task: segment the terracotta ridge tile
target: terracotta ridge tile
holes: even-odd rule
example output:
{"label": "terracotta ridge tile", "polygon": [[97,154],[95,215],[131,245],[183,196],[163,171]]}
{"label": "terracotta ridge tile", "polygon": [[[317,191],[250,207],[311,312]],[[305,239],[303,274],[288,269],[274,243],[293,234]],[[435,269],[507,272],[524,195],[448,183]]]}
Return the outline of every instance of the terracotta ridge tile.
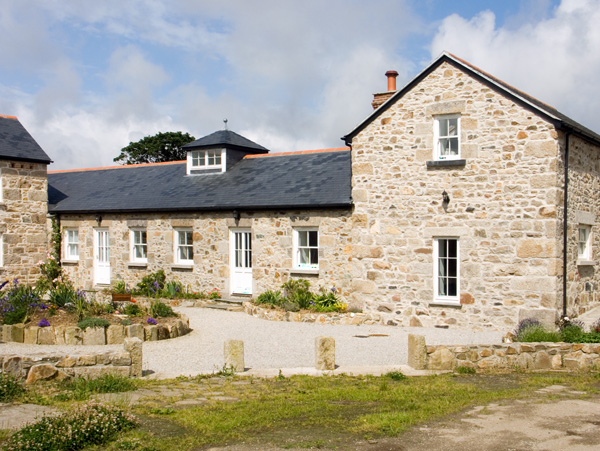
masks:
{"label": "terracotta ridge tile", "polygon": [[129,168],[142,167],[153,166],[166,165],[186,163],[186,160],[178,160],[176,161],[163,162],[155,163],[147,163],[127,165],[122,165],[102,167],[87,168],[75,169],[57,170],[53,171],[48,171],[48,174],[64,173],[71,172],[77,172],[92,171],[103,170],[118,169]]}
{"label": "terracotta ridge tile", "polygon": [[286,152],[280,152],[269,154],[253,154],[245,155],[243,159],[252,158],[257,158],[274,157],[281,156],[296,155],[318,153],[333,152],[342,151],[346,151],[350,150],[350,147],[342,147],[340,148],[317,149],[313,150],[294,151]]}
{"label": "terracotta ridge tile", "polygon": [[0,114],[0,117],[10,119],[18,120],[19,119],[15,116],[7,115]]}

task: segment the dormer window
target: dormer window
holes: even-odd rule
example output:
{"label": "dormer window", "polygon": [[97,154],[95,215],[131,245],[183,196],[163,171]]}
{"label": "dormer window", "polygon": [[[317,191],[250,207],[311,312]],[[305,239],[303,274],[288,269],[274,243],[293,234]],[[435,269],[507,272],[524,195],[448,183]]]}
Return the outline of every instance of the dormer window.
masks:
{"label": "dormer window", "polygon": [[189,151],[187,164],[188,170],[188,174],[194,174],[218,172],[222,172],[226,169],[224,164],[225,156],[225,151],[221,149],[214,149],[210,150],[199,150]]}

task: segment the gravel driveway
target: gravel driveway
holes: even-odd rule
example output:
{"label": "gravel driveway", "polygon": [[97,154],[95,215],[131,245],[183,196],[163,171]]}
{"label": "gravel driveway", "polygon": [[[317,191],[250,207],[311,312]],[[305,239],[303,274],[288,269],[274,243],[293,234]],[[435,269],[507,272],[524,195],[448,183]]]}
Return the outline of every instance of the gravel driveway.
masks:
{"label": "gravel driveway", "polygon": [[233,312],[201,308],[182,307],[175,310],[188,316],[193,330],[189,335],[172,340],[143,343],[144,369],[159,378],[208,373],[221,369],[224,364],[224,342],[230,338],[244,341],[245,365],[252,374],[277,374],[281,368],[283,374],[294,373],[316,374],[314,351],[316,336],[330,336],[335,339],[337,372],[355,373],[360,372],[379,372],[407,364],[407,339],[409,332],[425,335],[427,344],[479,344],[500,343],[502,336],[499,331],[475,332],[453,329],[423,328],[406,328],[387,326],[320,325],[312,323],[277,322],[259,319],[240,312]]}

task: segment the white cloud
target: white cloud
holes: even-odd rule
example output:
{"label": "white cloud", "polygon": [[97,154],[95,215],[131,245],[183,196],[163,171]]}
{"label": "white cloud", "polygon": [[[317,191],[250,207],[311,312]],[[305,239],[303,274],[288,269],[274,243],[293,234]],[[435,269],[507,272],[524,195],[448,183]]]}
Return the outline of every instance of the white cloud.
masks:
{"label": "white cloud", "polygon": [[443,21],[431,45],[431,52],[434,57],[447,50],[520,89],[555,107],[575,120],[596,130],[600,130],[600,92],[597,81],[600,68],[600,29],[597,25],[600,21],[600,2],[596,0],[563,0],[550,17],[533,24],[523,24],[516,28],[496,27],[494,14],[488,10],[468,20],[457,15],[450,16]]}

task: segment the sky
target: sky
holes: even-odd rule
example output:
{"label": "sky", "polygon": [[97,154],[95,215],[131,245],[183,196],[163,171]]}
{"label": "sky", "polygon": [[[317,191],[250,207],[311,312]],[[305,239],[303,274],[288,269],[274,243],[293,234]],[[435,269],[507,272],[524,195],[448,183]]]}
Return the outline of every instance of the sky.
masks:
{"label": "sky", "polygon": [[144,0],[0,0],[0,114],[16,116],[53,160],[50,170],[110,166],[122,147],[157,132],[182,131],[199,138],[223,128],[225,117],[230,129],[276,152],[343,147],[341,139],[370,114],[372,94],[387,90],[386,70],[397,70],[399,89],[445,50],[452,53],[550,105],[593,130],[600,132],[600,9],[599,0]]}

